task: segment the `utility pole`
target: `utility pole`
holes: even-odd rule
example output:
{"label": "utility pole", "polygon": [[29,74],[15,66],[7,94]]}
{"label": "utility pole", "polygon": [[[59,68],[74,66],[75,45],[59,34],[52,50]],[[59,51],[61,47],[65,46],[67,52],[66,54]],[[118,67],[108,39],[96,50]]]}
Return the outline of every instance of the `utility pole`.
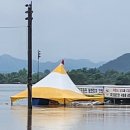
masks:
{"label": "utility pole", "polygon": [[27,4],[25,5],[28,9],[25,13],[29,14],[28,15],[28,17],[24,19],[27,20],[28,20],[28,85],[27,83],[28,91],[28,109],[32,109],[32,18],[33,20],[32,15],[33,11],[32,10],[32,1],[31,4]]}
{"label": "utility pole", "polygon": [[37,77],[37,81],[39,81],[39,59],[41,56],[41,52],[42,51],[38,50],[38,68]]}

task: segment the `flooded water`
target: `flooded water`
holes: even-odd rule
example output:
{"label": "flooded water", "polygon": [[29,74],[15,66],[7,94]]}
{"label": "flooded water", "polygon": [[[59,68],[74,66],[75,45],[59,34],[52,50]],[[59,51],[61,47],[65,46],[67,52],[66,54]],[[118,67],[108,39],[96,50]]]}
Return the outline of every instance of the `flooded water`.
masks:
{"label": "flooded water", "polygon": [[[32,112],[28,112],[27,107],[26,105],[14,104],[14,106],[10,106],[10,96],[13,95],[18,92],[25,89],[26,85],[21,85],[17,84],[19,85],[0,85],[0,130],[116,130],[114,129],[121,130],[129,130],[130,128],[130,106],[96,106],[84,108],[75,108],[59,107],[55,108],[37,107],[33,107]],[[30,113],[32,113],[32,116],[30,116]]]}

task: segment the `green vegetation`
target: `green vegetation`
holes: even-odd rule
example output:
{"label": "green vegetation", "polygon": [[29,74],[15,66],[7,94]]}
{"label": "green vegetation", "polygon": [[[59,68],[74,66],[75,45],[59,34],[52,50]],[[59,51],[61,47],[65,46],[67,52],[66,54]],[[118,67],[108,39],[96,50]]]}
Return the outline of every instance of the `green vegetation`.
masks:
{"label": "green vegetation", "polygon": [[130,72],[125,73],[112,70],[107,71],[103,73],[99,71],[99,70],[95,68],[94,69],[90,69],[82,68],[84,69],[73,70],[69,72],[68,73],[71,78],[75,84],[81,85],[90,84],[109,84],[124,85],[129,85],[130,83]]}
{"label": "green vegetation", "polygon": [[[124,73],[125,72],[120,72],[112,70],[104,72],[104,73],[99,71],[99,70],[95,68],[91,69],[81,68],[83,69],[80,69],[68,71],[68,73],[70,77],[74,83],[79,85],[90,84],[111,84],[126,85],[130,85],[130,72]],[[0,84],[4,84],[21,83],[26,84],[27,82],[27,70],[25,69],[23,69],[18,72],[6,73],[0,74]],[[43,71],[45,72],[40,72],[39,75],[39,79],[41,79],[51,72],[48,70]],[[38,78],[37,73],[33,73],[32,82],[35,83],[38,81],[37,76]]]}
{"label": "green vegetation", "polygon": [[[17,72],[7,73],[0,74],[0,84],[14,84],[17,83],[15,84],[19,83],[26,84],[27,82],[27,71],[25,68]],[[44,77],[51,72],[49,70],[45,70],[44,73],[40,72],[39,75],[39,79],[43,78]],[[38,81],[38,77],[37,73],[33,73],[32,79],[32,83],[36,83]]]}

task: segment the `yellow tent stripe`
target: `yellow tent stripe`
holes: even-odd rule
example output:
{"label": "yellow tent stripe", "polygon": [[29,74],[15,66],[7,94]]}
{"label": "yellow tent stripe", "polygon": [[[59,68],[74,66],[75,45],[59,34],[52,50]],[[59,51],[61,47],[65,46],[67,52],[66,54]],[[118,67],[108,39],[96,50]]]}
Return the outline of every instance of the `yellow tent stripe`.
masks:
{"label": "yellow tent stripe", "polygon": [[66,74],[66,72],[64,68],[63,64],[61,64],[52,71],[55,72],[62,74]]}
{"label": "yellow tent stripe", "polygon": [[[32,88],[32,97],[35,98],[49,99],[57,101],[62,104],[64,103],[64,99],[66,99],[66,103],[68,103],[72,101],[79,100],[96,100],[102,102],[103,102],[103,99],[105,98],[101,97],[88,97],[82,94],[77,93],[69,90],[65,90],[53,88],[43,87],[45,88],[41,87],[37,88],[39,87],[35,88]],[[26,91],[21,92],[16,95],[11,97],[11,101],[13,102],[17,100],[17,99],[21,99],[29,97],[27,95],[27,90],[24,90]]]}

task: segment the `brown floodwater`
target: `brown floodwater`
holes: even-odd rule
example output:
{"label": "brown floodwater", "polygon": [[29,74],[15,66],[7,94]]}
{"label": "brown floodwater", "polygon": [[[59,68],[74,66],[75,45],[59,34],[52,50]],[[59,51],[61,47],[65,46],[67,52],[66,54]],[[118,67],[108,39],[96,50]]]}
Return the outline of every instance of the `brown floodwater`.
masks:
{"label": "brown floodwater", "polygon": [[55,107],[33,107],[32,112],[27,110],[27,108],[26,104],[22,104],[18,103],[13,106],[10,105],[10,96],[22,90],[27,86],[24,85],[0,85],[0,130],[117,130],[129,130],[130,128],[130,106],[109,106],[111,105],[104,106],[98,105],[100,106],[91,106],[83,108]]}

